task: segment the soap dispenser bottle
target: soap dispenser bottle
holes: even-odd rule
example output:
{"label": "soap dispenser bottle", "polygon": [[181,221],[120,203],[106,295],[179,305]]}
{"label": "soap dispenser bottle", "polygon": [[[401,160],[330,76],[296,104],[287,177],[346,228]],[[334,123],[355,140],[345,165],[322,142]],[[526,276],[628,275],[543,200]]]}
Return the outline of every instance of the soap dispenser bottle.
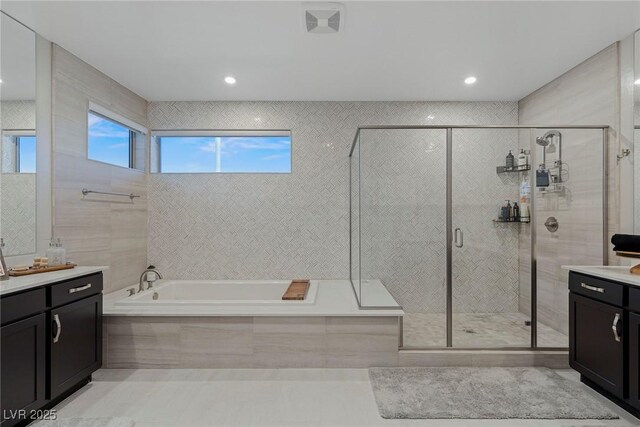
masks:
{"label": "soap dispenser bottle", "polygon": [[53,266],[57,266],[66,264],[66,252],[61,243],[60,239],[54,239],[52,238],[46,253],[48,260],[48,265]]}
{"label": "soap dispenser bottle", "polygon": [[509,152],[507,156],[506,157],[506,168],[509,169],[513,169],[514,165],[514,157],[510,149]]}

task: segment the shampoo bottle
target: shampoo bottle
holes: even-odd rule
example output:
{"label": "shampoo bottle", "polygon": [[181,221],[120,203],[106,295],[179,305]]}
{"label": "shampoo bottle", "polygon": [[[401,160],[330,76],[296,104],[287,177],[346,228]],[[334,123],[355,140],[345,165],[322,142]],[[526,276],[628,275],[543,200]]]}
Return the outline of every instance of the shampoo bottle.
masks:
{"label": "shampoo bottle", "polygon": [[514,157],[510,150],[507,156],[506,157],[506,168],[508,169],[512,169],[514,166]]}
{"label": "shampoo bottle", "polygon": [[524,151],[524,149],[521,149],[517,159],[517,166],[521,168],[526,166],[527,164],[527,157]]}

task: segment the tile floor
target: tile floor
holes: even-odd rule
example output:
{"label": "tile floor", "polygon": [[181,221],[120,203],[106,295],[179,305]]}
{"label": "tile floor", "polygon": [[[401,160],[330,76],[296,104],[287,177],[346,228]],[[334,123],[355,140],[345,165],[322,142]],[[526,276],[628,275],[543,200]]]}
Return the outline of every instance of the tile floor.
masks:
{"label": "tile floor", "polygon": [[[137,427],[194,426],[410,426],[418,425],[443,426],[622,426],[636,425],[640,422],[584,385],[585,390],[597,396],[622,416],[620,420],[389,420],[380,419],[366,369],[302,369],[196,370],[149,369],[145,370],[99,370],[91,384],[77,392],[57,407],[60,418],[121,416],[134,419]],[[561,369],[560,374],[577,381],[579,376],[573,371]]]}
{"label": "tile floor", "polygon": [[[530,341],[531,327],[524,324],[531,318],[521,313],[479,313],[454,313],[453,318],[453,347],[471,348],[529,347]],[[446,346],[446,315],[442,313],[406,313],[403,322],[403,338],[405,347],[425,348]],[[538,322],[538,346],[568,348],[568,336]]]}

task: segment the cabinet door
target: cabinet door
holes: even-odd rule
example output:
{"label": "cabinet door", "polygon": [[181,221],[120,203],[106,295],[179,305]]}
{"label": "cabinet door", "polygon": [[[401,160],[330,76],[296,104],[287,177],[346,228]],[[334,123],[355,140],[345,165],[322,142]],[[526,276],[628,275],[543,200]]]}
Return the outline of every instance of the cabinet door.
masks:
{"label": "cabinet door", "polygon": [[629,360],[629,401],[631,405],[640,410],[640,315],[633,313],[629,314],[628,328]]}
{"label": "cabinet door", "polygon": [[[1,328],[1,391],[2,427],[13,425],[29,416],[29,411],[37,409],[46,403],[45,397],[46,343],[46,314],[43,313],[8,325]],[[19,409],[25,411],[18,416]]]}
{"label": "cabinet door", "polygon": [[50,315],[51,325],[51,360],[49,397],[54,398],[90,375],[102,365],[102,295],[99,294],[52,310]]}
{"label": "cabinet door", "polygon": [[601,387],[619,397],[624,398],[624,335],[622,330],[623,320],[623,309],[577,295],[573,291],[570,295],[570,355],[570,366]]}

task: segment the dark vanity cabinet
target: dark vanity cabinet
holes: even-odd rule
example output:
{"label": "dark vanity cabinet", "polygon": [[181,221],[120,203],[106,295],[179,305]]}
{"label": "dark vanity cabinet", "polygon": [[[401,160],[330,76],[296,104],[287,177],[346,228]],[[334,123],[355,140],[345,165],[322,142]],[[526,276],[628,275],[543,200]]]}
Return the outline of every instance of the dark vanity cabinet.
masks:
{"label": "dark vanity cabinet", "polygon": [[614,400],[619,404],[638,416],[640,409],[640,289],[631,285],[582,274],[571,272],[569,276],[569,314],[570,366],[579,372],[583,381]]}
{"label": "dark vanity cabinet", "polygon": [[39,415],[35,411],[53,406],[69,394],[89,381],[91,374],[102,365],[102,273],[97,273],[0,297],[1,337],[0,348],[1,354],[0,367],[2,427],[26,423],[33,417]]}

